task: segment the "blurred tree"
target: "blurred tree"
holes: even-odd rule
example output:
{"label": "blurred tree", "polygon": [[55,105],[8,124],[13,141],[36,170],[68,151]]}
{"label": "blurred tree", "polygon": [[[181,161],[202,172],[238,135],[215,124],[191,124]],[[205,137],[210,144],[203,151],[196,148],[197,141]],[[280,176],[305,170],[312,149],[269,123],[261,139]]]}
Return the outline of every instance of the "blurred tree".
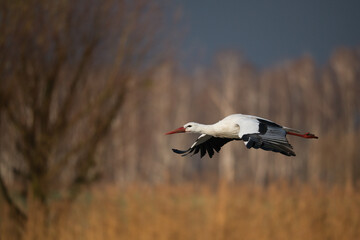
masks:
{"label": "blurred tree", "polygon": [[13,211],[24,222],[27,217],[24,206],[20,206],[12,197],[9,187],[9,181],[3,176],[17,174],[17,180],[22,179],[21,192],[26,200],[32,199],[46,209],[51,192],[65,189],[71,199],[75,197],[79,186],[91,182],[99,175],[94,171],[97,149],[102,140],[108,133],[114,119],[125,102],[129,89],[139,87],[160,59],[160,43],[161,9],[157,3],[140,0],[131,1],[123,0],[107,0],[103,1],[89,0],[72,1],[68,0],[56,1],[37,0],[23,1],[3,0],[0,4],[0,127],[1,131],[0,140],[0,188],[5,200]]}

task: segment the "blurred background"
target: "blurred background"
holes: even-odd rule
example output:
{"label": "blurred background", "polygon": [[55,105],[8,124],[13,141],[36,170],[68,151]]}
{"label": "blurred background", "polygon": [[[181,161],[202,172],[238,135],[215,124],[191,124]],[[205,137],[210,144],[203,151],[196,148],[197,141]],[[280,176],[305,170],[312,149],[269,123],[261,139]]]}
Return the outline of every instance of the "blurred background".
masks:
{"label": "blurred background", "polygon": [[[355,1],[247,1],[188,1],[102,0],[56,1],[34,0],[22,1],[0,0],[0,239],[360,239],[360,150],[358,146],[360,129],[360,59],[359,3]],[[250,114],[270,119],[282,125],[314,133],[320,137],[316,141],[288,136],[298,156],[291,158],[275,153],[246,148],[240,142],[231,142],[212,158],[182,157],[173,153],[170,148],[187,149],[197,136],[188,134],[165,136],[164,133],[191,121],[212,124],[232,113]]]}

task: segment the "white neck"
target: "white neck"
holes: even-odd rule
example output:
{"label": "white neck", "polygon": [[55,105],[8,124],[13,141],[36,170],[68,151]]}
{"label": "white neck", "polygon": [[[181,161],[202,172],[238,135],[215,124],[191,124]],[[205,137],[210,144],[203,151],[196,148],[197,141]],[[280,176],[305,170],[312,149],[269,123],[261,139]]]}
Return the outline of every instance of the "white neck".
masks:
{"label": "white neck", "polygon": [[239,136],[239,128],[237,125],[231,124],[227,124],[223,122],[217,122],[217,123],[209,125],[201,124],[196,123],[196,128],[191,132],[195,132],[197,133],[210,135],[215,137],[234,138],[238,138]]}
{"label": "white neck", "polygon": [[198,133],[210,135],[214,136],[216,135],[216,131],[215,131],[213,123],[212,125],[201,124],[197,124],[197,127],[196,132]]}

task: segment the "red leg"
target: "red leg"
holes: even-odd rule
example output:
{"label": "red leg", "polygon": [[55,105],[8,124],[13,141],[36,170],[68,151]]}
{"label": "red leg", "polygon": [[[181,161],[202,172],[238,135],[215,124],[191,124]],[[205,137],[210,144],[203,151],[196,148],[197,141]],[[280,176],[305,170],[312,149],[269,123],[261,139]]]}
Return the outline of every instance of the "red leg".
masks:
{"label": "red leg", "polygon": [[287,134],[296,136],[304,138],[313,138],[318,139],[318,137],[313,134],[309,133],[302,134],[291,132],[287,132]]}

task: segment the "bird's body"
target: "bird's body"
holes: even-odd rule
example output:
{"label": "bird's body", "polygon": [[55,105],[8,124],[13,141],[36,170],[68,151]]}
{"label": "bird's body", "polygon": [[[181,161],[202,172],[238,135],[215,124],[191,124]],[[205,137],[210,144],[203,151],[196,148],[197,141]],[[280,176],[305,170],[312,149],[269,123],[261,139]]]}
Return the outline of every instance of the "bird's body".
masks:
{"label": "bird's body", "polygon": [[309,133],[302,134],[297,130],[281,126],[269,120],[251,115],[235,114],[228,116],[214,124],[208,125],[190,122],[179,128],[165,134],[170,134],[188,132],[201,134],[192,146],[188,150],[184,151],[173,149],[175,153],[186,155],[190,153],[196,154],[196,153],[200,152],[202,158],[207,152],[211,158],[215,151],[219,152],[222,146],[228,142],[234,140],[243,140],[247,148],[264,149],[264,150],[278,152],[288,156],[296,156],[286,138],[286,134],[294,135],[305,138],[318,138],[314,135]]}

